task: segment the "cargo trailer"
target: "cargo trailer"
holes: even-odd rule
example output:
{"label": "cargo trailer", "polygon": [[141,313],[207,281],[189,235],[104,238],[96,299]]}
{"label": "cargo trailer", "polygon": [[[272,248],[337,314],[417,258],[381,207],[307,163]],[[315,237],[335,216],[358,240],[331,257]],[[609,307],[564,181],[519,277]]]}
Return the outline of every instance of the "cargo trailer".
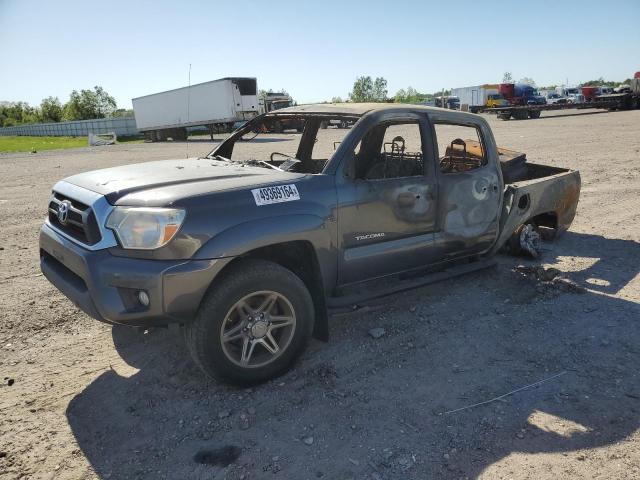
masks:
{"label": "cargo trailer", "polygon": [[132,99],[136,124],[139,131],[144,132],[146,138],[153,141],[163,141],[169,138],[176,140],[187,140],[187,127],[206,126],[212,135],[217,131],[230,131],[236,122],[246,121],[258,115],[259,107],[256,78],[246,77],[230,77],[139,97]]}
{"label": "cargo trailer", "polygon": [[484,84],[484,85],[456,88],[452,88],[451,95],[456,96],[460,99],[460,103],[461,109],[476,113],[487,107],[496,106],[505,106],[507,103],[500,94],[498,84]]}

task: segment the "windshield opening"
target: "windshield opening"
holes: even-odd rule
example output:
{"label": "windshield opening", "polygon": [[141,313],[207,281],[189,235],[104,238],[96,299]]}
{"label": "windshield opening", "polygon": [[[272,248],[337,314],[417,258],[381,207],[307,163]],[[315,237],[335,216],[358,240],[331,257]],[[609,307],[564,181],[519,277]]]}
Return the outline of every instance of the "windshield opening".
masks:
{"label": "windshield opening", "polygon": [[294,172],[316,174],[322,172],[351,127],[356,123],[359,117],[340,115],[319,115],[267,115],[251,121],[238,133],[232,135],[210,154],[210,158],[261,167]]}

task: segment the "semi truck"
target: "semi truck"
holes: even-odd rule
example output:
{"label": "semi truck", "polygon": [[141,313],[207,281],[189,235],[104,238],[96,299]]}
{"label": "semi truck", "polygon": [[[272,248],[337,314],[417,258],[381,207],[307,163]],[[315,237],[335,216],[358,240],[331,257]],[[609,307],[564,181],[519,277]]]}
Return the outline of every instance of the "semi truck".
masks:
{"label": "semi truck", "polygon": [[259,106],[257,94],[257,79],[250,77],[229,77],[131,99],[137,127],[150,141],[164,141],[170,138],[174,140],[187,140],[187,127],[206,126],[212,136],[215,131],[225,130],[230,132],[236,122],[248,121],[259,114]]}
{"label": "semi truck", "polygon": [[448,96],[441,96],[435,97],[435,106],[437,107],[444,108],[452,110],[460,110],[460,98],[454,95],[450,95]]}
{"label": "semi truck", "polygon": [[291,96],[284,92],[267,92],[265,96],[259,99],[259,109],[261,114],[268,113],[272,111],[290,107],[295,104]]}
{"label": "semi truck", "polygon": [[499,85],[499,93],[507,100],[510,105],[539,105],[547,103],[543,96],[539,95],[535,87],[526,84],[516,83],[517,84],[509,83],[504,83]]}
{"label": "semi truck", "polygon": [[476,86],[456,88],[452,89],[451,95],[459,98],[461,109],[476,113],[486,107],[492,107],[507,106],[508,102],[499,92],[499,84],[485,84]]}
{"label": "semi truck", "polygon": [[610,111],[640,109],[640,72],[636,72],[628,87],[620,90],[616,93],[598,94],[599,90],[594,91],[589,87],[583,87],[583,89],[563,87],[558,91],[568,95],[565,103],[542,104],[528,103],[521,103],[505,107],[488,108],[480,110],[490,113],[495,113],[501,120],[508,120],[512,118],[518,120],[539,118],[542,111],[576,109],[605,109]]}
{"label": "semi truck", "polygon": [[[259,99],[260,104],[259,109],[261,114],[267,113],[285,108],[291,107],[295,105],[293,98],[285,92],[267,92],[265,96]],[[304,126],[304,123],[298,119],[285,119],[271,123],[269,126],[270,132],[281,133],[286,130],[295,130],[301,133]],[[263,124],[263,128],[267,128],[267,126]]]}

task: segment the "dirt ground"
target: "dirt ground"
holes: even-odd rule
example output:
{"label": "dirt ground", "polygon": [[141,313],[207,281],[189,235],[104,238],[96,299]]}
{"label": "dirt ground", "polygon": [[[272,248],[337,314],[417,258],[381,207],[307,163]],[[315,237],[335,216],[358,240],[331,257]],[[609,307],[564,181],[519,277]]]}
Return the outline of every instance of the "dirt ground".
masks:
{"label": "dirt ground", "polygon": [[[51,187],[57,180],[80,171],[135,162],[181,157],[205,154],[213,145],[208,142],[127,145],[1,156],[0,238],[0,478],[99,479],[143,478],[196,479],[375,479],[480,478],[487,479],[640,478],[640,118],[640,112],[549,114],[538,120],[502,122],[489,116],[498,144],[526,152],[530,161],[580,169],[583,185],[577,217],[569,233],[544,247],[542,258],[534,261],[500,255],[497,267],[385,299],[370,309],[332,318],[330,343],[314,342],[293,370],[275,381],[250,389],[233,388],[206,380],[190,360],[179,334],[171,329],[142,332],[103,325],[80,312],[40,275],[37,240]],[[488,400],[543,380],[547,381],[490,403],[451,413],[447,412]],[[556,268],[567,281],[547,282],[538,266]],[[380,326],[386,333],[376,340],[367,333]]]}

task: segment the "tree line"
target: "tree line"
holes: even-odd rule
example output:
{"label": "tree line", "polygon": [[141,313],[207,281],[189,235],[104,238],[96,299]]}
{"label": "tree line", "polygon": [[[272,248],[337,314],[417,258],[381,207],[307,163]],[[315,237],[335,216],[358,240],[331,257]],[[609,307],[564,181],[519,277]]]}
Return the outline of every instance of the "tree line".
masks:
{"label": "tree line", "polygon": [[[424,103],[442,95],[447,96],[451,94],[450,90],[444,90],[432,93],[432,94],[419,92],[411,86],[399,89],[393,96],[389,97],[387,87],[387,80],[382,77],[377,77],[373,79],[369,76],[359,76],[355,81],[351,92],[348,94],[347,101],[360,103],[361,102],[383,102],[406,103]],[[632,79],[627,79],[621,82],[613,81],[608,81],[600,77],[599,79],[586,81],[578,85],[579,87],[586,86],[605,86],[616,87],[621,84],[629,84]],[[502,83],[515,83],[511,72],[505,72],[503,76]],[[536,87],[536,82],[530,77],[523,77],[518,82]],[[331,99],[331,103],[340,103],[344,101],[342,97],[336,96]],[[557,86],[553,85],[545,88],[552,89]]]}
{"label": "tree line", "polygon": [[0,102],[0,127],[6,127],[24,124],[41,123],[51,123],[65,121],[84,120],[111,117],[133,116],[133,110],[118,109],[115,99],[99,86],[95,86],[93,90],[73,90],[70,95],[69,101],[64,104],[60,102],[59,98],[51,96],[43,99],[39,106],[34,107],[25,102]]}
{"label": "tree line", "polygon": [[[387,80],[382,77],[377,77],[373,79],[369,76],[360,76],[355,81],[352,90],[348,96],[348,101],[356,103],[365,102],[384,102],[407,103],[421,103],[431,100],[437,96],[450,94],[450,90],[444,90],[432,94],[419,92],[414,88],[410,86],[405,89],[402,88],[389,98],[387,86]],[[332,103],[339,103],[344,100],[340,97],[332,97]]]}

